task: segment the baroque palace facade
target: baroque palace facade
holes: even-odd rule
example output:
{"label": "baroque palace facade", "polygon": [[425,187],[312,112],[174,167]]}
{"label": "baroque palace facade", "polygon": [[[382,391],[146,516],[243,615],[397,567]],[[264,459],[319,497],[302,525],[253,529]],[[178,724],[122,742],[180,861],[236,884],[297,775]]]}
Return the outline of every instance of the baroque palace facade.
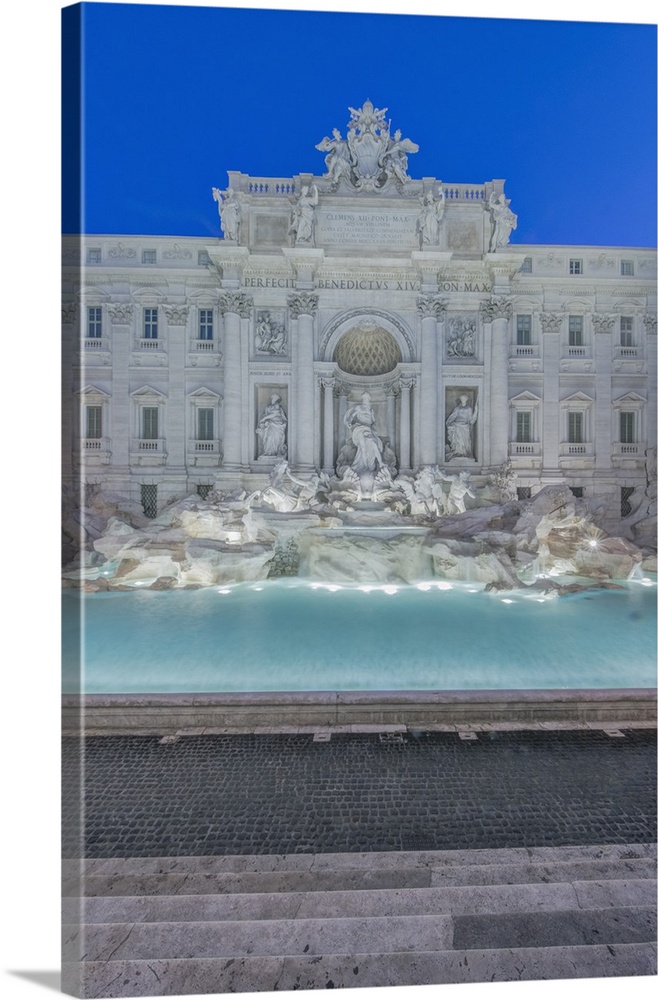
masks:
{"label": "baroque palace facade", "polygon": [[[656,253],[650,249],[509,244],[516,221],[501,180],[471,185],[408,177],[408,159],[419,147],[390,129],[381,111],[368,102],[351,113],[345,137],[336,128],[315,147],[325,153],[325,174],[265,179],[230,171],[227,191],[213,190],[224,238],[125,236],[65,236],[63,309],[65,393],[64,436],[65,482],[132,498],[152,517],[171,499],[196,490],[204,497],[212,487],[261,489],[282,459],[298,478],[318,471],[341,475],[362,445],[396,476],[436,465],[448,475],[467,470],[475,487],[510,463],[520,498],[530,496],[546,485],[566,481],[578,496],[610,505],[610,516],[625,517],[655,471],[656,419]],[[353,415],[367,430],[358,442]]]}

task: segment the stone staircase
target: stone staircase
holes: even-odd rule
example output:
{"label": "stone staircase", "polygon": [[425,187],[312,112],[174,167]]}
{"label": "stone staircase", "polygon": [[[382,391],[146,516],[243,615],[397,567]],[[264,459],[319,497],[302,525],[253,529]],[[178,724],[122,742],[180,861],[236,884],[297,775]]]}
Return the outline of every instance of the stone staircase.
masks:
{"label": "stone staircase", "polygon": [[347,987],[651,975],[656,973],[656,845],[453,851],[115,859],[64,862],[64,939],[63,991],[86,997],[123,997]]}

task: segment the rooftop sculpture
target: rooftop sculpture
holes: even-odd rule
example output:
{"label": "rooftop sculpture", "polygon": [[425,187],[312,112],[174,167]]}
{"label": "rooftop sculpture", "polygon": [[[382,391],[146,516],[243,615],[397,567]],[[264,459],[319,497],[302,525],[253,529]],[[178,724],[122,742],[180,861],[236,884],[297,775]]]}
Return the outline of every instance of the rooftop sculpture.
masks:
{"label": "rooftop sculpture", "polygon": [[390,125],[384,118],[388,108],[376,109],[368,99],[360,109],[349,108],[351,118],[347,126],[347,135],[344,140],[338,128],[333,129],[332,138],[325,136],[315,148],[327,154],[324,161],[328,171],[324,176],[330,180],[330,190],[336,190],[343,180],[348,186],[360,191],[380,191],[392,182],[400,191],[408,181],[408,154],[418,152],[419,146],[409,139],[403,137],[399,129],[391,136]]}

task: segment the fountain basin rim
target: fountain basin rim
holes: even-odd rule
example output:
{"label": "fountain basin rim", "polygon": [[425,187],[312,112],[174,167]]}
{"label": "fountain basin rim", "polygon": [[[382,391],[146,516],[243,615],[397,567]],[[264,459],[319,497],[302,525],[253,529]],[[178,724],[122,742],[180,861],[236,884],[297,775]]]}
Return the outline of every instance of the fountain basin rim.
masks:
{"label": "fountain basin rim", "polygon": [[348,726],[386,727],[391,726],[420,730],[439,726],[512,723],[565,723],[586,729],[591,724],[616,727],[623,722],[656,725],[656,688],[613,689],[538,689],[462,691],[387,691],[261,692],[64,695],[62,699],[63,731],[70,735],[90,732],[96,735],[160,735],[187,731],[199,735],[205,730],[234,733],[316,728],[324,730]]}

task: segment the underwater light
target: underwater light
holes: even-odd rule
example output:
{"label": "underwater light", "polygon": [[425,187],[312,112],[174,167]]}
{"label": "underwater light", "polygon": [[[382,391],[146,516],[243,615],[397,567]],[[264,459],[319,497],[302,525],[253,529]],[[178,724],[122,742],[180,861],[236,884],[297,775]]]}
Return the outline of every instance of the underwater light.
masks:
{"label": "underwater light", "polygon": [[395,594],[397,593],[398,589],[397,587],[388,585],[382,588],[384,592],[385,593],[390,595]]}
{"label": "underwater light", "polygon": [[445,581],[440,581],[435,584],[436,588],[443,591],[452,590],[454,586],[450,583]]}
{"label": "underwater light", "polygon": [[431,584],[427,583],[419,583],[421,584],[417,584],[417,589],[425,592],[430,590],[431,588]]}

